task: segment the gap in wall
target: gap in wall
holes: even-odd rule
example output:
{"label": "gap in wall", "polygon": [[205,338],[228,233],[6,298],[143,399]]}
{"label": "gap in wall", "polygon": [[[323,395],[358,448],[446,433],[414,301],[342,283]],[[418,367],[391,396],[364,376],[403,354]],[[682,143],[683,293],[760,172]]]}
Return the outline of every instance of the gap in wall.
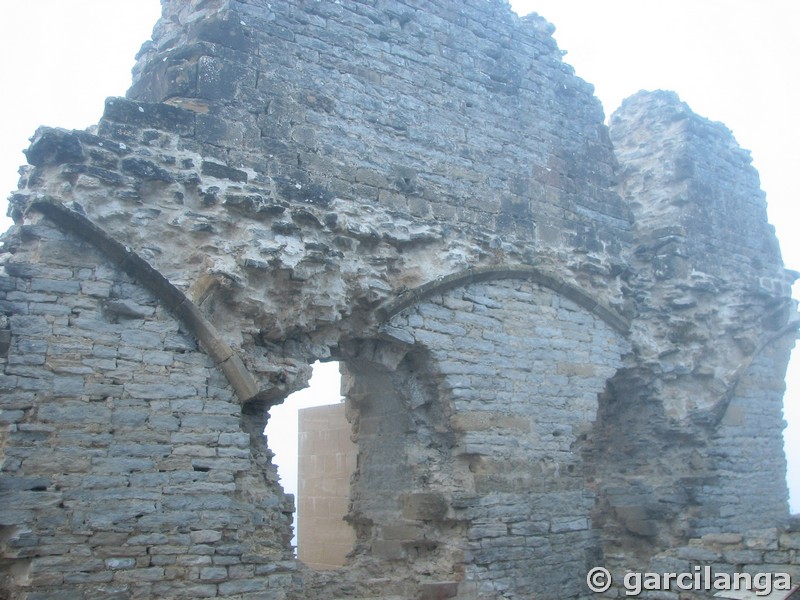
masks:
{"label": "gap in wall", "polygon": [[[312,365],[312,375],[308,387],[288,396],[283,403],[270,409],[270,417],[264,431],[269,448],[276,454],[272,461],[277,467],[282,487],[287,494],[294,494],[296,508],[299,504],[298,491],[298,411],[303,408],[335,404],[344,401],[340,394],[341,378],[338,362],[327,362],[323,363],[318,361]],[[294,536],[291,542],[297,551],[297,510],[293,516],[293,526]]]}

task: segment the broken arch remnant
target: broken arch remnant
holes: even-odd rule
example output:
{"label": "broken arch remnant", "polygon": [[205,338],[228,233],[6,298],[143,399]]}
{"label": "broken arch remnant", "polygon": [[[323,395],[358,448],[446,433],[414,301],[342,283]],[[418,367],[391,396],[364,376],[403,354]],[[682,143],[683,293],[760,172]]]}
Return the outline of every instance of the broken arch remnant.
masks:
{"label": "broken arch remnant", "polygon": [[623,316],[593,300],[589,294],[577,287],[548,274],[537,267],[525,265],[500,265],[470,268],[449,275],[441,276],[434,281],[428,282],[413,290],[405,290],[376,309],[376,314],[380,320],[392,317],[400,311],[437,293],[472,283],[500,279],[528,279],[572,300],[577,304],[590,312],[594,312],[611,326],[623,333],[628,333],[630,322]]}
{"label": "broken arch remnant", "polygon": [[[727,130],[694,114],[670,92],[641,93],[625,101],[607,128],[592,90],[565,65],[543,18],[517,18],[504,2],[326,2],[251,1],[166,2],[152,40],[141,50],[128,98],[110,99],[96,129],[85,132],[41,128],[32,142],[20,188],[10,199],[16,226],[5,236],[0,287],[3,411],[2,583],[5,596],[30,600],[64,593],[87,597],[339,597],[578,598],[586,595],[584,575],[595,564],[640,572],[704,544],[704,555],[740,568],[721,545],[778,548],[790,571],[797,542],[788,514],[782,443],[781,383],[796,329],[789,284],[754,170]],[[343,359],[348,413],[360,454],[347,517],[357,539],[346,566],[333,578],[297,564],[289,547],[292,500],[283,494],[262,437],[267,407],[305,384],[313,359]]]}

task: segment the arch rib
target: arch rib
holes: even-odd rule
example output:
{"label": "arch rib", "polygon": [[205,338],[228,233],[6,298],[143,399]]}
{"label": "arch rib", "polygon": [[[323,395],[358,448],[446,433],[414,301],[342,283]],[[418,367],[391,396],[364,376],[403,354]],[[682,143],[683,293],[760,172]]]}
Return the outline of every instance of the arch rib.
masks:
{"label": "arch rib", "polygon": [[215,328],[202,314],[197,306],[165,277],[140,256],[107,234],[104,230],[80,213],[67,207],[53,197],[40,197],[32,202],[28,210],[36,210],[52,220],[59,227],[75,234],[95,247],[122,271],[133,277],[164,303],[170,312],[184,324],[189,332],[196,337],[200,346],[223,372],[241,403],[244,404],[258,395],[259,389],[255,380],[238,355],[221,337]]}
{"label": "arch rib", "polygon": [[627,335],[630,329],[630,321],[616,311],[596,300],[586,291],[536,267],[524,265],[475,267],[440,277],[411,290],[404,291],[395,298],[382,304],[376,312],[380,322],[385,322],[404,309],[425,299],[436,293],[467,285],[471,283],[502,279],[525,279],[536,283],[568,298],[598,317],[623,335]]}

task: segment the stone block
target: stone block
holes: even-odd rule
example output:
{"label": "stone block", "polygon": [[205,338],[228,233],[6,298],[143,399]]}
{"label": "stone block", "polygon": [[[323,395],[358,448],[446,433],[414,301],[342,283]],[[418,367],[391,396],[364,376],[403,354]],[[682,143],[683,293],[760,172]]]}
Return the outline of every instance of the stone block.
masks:
{"label": "stone block", "polygon": [[[50,422],[61,424],[71,423],[76,424],[94,423],[103,424],[111,422],[111,411],[105,405],[97,403],[68,400],[57,402],[51,402],[41,407],[39,411],[39,418],[46,423]],[[83,379],[75,381],[75,387],[82,387]],[[65,396],[69,394],[69,390],[62,390]]]}
{"label": "stone block", "polygon": [[749,531],[745,533],[744,540],[745,548],[751,549],[768,550],[774,550],[778,548],[778,533],[775,528],[761,530]]}
{"label": "stone block", "polygon": [[194,113],[164,104],[154,104],[140,103],[117,97],[106,100],[103,118],[109,121],[133,126],[150,127],[172,131],[179,134],[188,135],[192,134],[194,129]]}
{"label": "stone block", "polygon": [[65,574],[63,580],[65,584],[95,584],[111,582],[115,574],[111,570],[91,573],[85,572],[80,572]]}
{"label": "stone block", "polygon": [[651,536],[656,534],[657,530],[656,524],[650,518],[645,506],[615,506],[614,511],[627,529],[636,534],[646,536]]}
{"label": "stone block", "polygon": [[228,576],[228,572],[227,568],[221,567],[204,567],[200,569],[200,581],[206,581],[221,582],[227,580]]}
{"label": "stone block", "polygon": [[420,590],[417,596],[417,600],[444,600],[448,598],[454,598],[458,596],[459,586],[457,582],[433,582],[420,584]]}
{"label": "stone block", "polygon": [[106,567],[112,570],[131,569],[136,566],[136,558],[110,558],[105,560]]}
{"label": "stone block", "polygon": [[677,557],[684,560],[705,563],[711,563],[720,561],[722,555],[717,551],[701,547],[686,546],[678,549],[676,552]]}
{"label": "stone block", "polygon": [[404,544],[399,541],[377,540],[371,543],[371,554],[379,559],[391,561],[402,560],[405,556]]}
{"label": "stone block", "polygon": [[47,292],[57,294],[75,294],[80,292],[80,282],[71,280],[58,280],[35,278],[31,280],[31,291],[37,292]]}
{"label": "stone block", "polygon": [[709,544],[728,545],[740,544],[743,539],[743,534],[727,533],[710,533],[702,536],[702,541]]}
{"label": "stone block", "polygon": [[389,541],[411,541],[425,538],[424,537],[424,528],[415,524],[404,524],[400,525],[385,525],[381,530],[383,539]]}
{"label": "stone block", "polygon": [[164,567],[158,567],[142,568],[127,570],[118,570],[113,573],[113,581],[120,583],[156,582],[163,580],[165,574]]}
{"label": "stone block", "polygon": [[781,533],[779,539],[779,544],[781,548],[788,548],[798,550],[800,550],[800,532]]}
{"label": "stone block", "polygon": [[219,584],[219,592],[223,597],[228,596],[232,596],[236,594],[244,594],[254,592],[264,592],[267,586],[266,582],[257,579],[255,580],[241,580],[229,581]]}
{"label": "stone block", "polygon": [[124,386],[125,393],[131,397],[139,399],[148,400],[183,398],[189,398],[197,396],[197,390],[195,387],[186,385],[154,384],[125,383]]}
{"label": "stone block", "polygon": [[764,557],[764,552],[759,550],[753,550],[731,549],[729,550],[723,550],[722,555],[724,561],[733,564],[745,564],[762,562]]}
{"label": "stone block", "polygon": [[400,499],[402,514],[405,519],[414,520],[432,521],[441,520],[446,516],[448,509],[448,503],[445,497],[441,494],[429,492],[417,493],[404,494]]}
{"label": "stone block", "polygon": [[[193,552],[193,548],[189,549],[190,554],[179,556],[176,557],[175,565],[176,564],[180,566],[201,567],[208,566],[215,564],[211,556],[203,554],[204,555],[198,555]],[[215,565],[218,566],[225,566],[223,565]]]}
{"label": "stone block", "polygon": [[553,533],[560,533],[585,531],[589,529],[589,520],[585,517],[569,517],[565,518],[554,518],[551,520],[550,531]]}

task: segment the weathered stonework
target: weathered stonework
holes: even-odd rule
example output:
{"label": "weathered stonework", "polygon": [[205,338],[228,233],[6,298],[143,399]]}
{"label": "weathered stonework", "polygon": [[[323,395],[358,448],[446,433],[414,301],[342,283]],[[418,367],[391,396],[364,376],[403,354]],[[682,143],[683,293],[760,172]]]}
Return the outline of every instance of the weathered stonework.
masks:
{"label": "weathered stonework", "polygon": [[[501,0],[270,0],[164,0],[163,17],[141,51],[128,97],[108,99],[102,120],[90,132],[40,128],[26,154],[30,163],[10,204],[16,226],[5,236],[0,279],[1,436],[0,589],[11,599],[78,598],[591,598],[583,577],[590,566],[643,570],[683,548],[754,530],[774,531],[780,551],[750,562],[722,556],[727,565],[797,565],[790,528],[781,441],[783,376],[798,326],[789,288],[795,274],[784,270],[755,171],[726,128],[694,115],[673,93],[641,93],[625,102],[606,128],[591,86],[574,76],[538,15],[520,19]],[[314,573],[291,557],[290,499],[280,488],[262,433],[269,407],[308,383],[310,362],[332,358],[343,363],[348,412],[360,454],[347,518],[357,539],[346,568]]]}
{"label": "weathered stonework", "polygon": [[[663,591],[644,591],[636,597],[669,600],[695,600],[712,597],[718,590],[712,586],[715,578],[720,574],[745,576],[749,574],[754,579],[759,573],[772,576],[778,573],[790,575],[793,587],[800,578],[800,521],[796,516],[780,528],[769,528],[743,531],[738,533],[713,533],[689,540],[687,545],[673,548],[654,556],[644,570],[639,562],[637,568],[650,573],[699,573],[699,591],[681,590],[674,583],[671,589]],[[595,596],[601,598],[614,598],[632,594],[624,585],[627,569],[619,568],[614,571],[615,586],[606,594]],[[772,577],[769,585],[777,586],[777,577]],[[788,597],[793,600],[797,592]],[[784,592],[782,597],[787,597],[789,592]],[[767,595],[761,589],[761,596]]]}

